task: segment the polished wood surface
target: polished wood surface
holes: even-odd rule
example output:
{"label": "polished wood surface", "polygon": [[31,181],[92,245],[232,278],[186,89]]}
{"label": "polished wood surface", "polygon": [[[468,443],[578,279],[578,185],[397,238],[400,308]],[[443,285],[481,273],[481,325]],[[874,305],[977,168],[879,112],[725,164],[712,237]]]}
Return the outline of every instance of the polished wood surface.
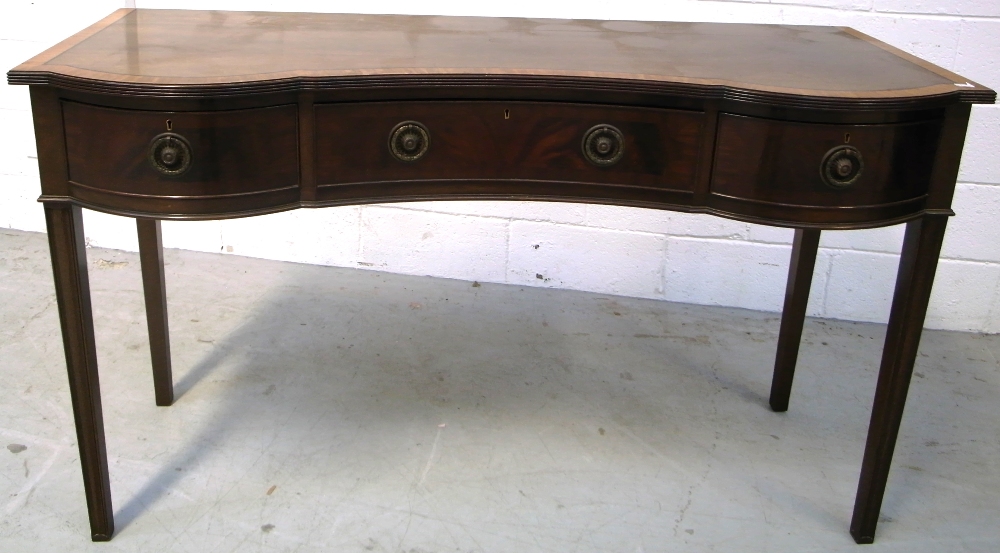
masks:
{"label": "polished wood surface", "polygon": [[[186,197],[251,194],[297,187],[299,180],[297,113],[296,106],[278,106],[261,109],[170,113],[112,109],[65,101],[62,105],[70,186],[98,189],[105,195]],[[197,156],[189,171],[177,176],[163,176],[150,167],[147,154],[152,138],[169,130],[184,136]]]}
{"label": "polished wood surface", "polygon": [[777,351],[770,395],[769,404],[775,412],[787,411],[808,303],[811,286],[818,250],[821,231],[814,229],[796,229],[794,237],[788,277],[777,346]]}
{"label": "polished wood surface", "polygon": [[773,410],[787,410],[821,231],[908,224],[851,530],[858,543],[872,542],[943,235],[953,196],[972,103],[993,103],[995,92],[851,29],[795,26],[482,18],[131,10],[120,11],[7,73],[9,83],[30,85],[39,167],[93,539],[111,539],[113,525],[80,207],[136,217],[157,405],[173,402],[160,219],[220,219],[298,208],[413,200],[506,199],[586,202],[701,213],[796,229],[770,399]]}
{"label": "polished wood surface", "polygon": [[85,243],[81,208],[66,204],[46,204],[45,212],[58,308],[63,337],[83,480],[93,541],[109,541],[114,533],[114,524],[103,419]]}
{"label": "polished wood surface", "polygon": [[907,223],[881,363],[850,531],[857,543],[873,543],[881,505],[916,357],[948,218],[944,216],[927,216],[921,219]]}
{"label": "polished wood surface", "polygon": [[[719,121],[711,193],[750,201],[808,206],[865,207],[923,200],[926,196],[943,118],[935,118],[923,121],[888,125],[819,125],[723,114]],[[864,169],[856,184],[844,189],[831,188],[817,177],[818,161],[832,148],[842,144],[854,147],[863,153]]]}
{"label": "polished wood surface", "polygon": [[[453,180],[511,180],[583,182],[692,191],[704,118],[700,112],[567,104],[480,101],[476,102],[408,102],[356,104],[328,104],[316,106],[317,149],[316,178],[319,186],[386,181]],[[581,155],[581,139],[592,126],[613,122],[625,138],[623,159],[610,167],[596,166]],[[394,159],[386,145],[387,136],[397,123],[412,119],[425,125],[432,141],[426,156],[414,164]]]}
{"label": "polished wood surface", "polygon": [[204,90],[236,92],[250,83],[293,81],[304,87],[309,81],[364,76],[434,75],[571,77],[590,79],[622,79],[699,87],[728,87],[733,95],[775,94],[813,96],[821,103],[832,98],[869,99],[951,95],[970,101],[989,96],[988,89],[925,63],[916,63],[842,28],[797,26],[417,16],[397,16],[123,9],[81,39],[38,56],[12,72],[19,82],[34,84],[49,83],[45,76],[59,75],[84,87],[82,80],[161,86],[217,85]]}
{"label": "polished wood surface", "polygon": [[161,221],[152,219],[136,219],[140,259],[150,350],[156,406],[170,406],[174,400],[166,294],[166,282],[164,272]]}

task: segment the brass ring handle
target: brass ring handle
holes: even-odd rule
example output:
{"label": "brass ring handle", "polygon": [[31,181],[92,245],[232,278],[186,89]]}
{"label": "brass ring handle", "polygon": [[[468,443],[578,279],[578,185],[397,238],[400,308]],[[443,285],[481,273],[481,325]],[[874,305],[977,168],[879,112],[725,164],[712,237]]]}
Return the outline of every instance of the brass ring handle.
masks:
{"label": "brass ring handle", "polygon": [[389,148],[392,155],[401,161],[410,162],[416,161],[426,154],[430,145],[430,133],[424,125],[415,121],[404,121],[395,126],[390,134],[389,141]]}
{"label": "brass ring handle", "polygon": [[838,189],[846,188],[856,183],[860,177],[864,168],[863,158],[859,150],[853,147],[841,145],[832,149],[825,154],[820,166],[820,175],[824,183],[829,186]]}
{"label": "brass ring handle", "polygon": [[154,169],[160,173],[169,176],[177,176],[182,174],[190,168],[192,161],[192,151],[190,145],[186,139],[177,133],[164,133],[155,137],[151,142],[149,148],[148,158]]}
{"label": "brass ring handle", "polygon": [[618,163],[624,155],[624,138],[621,132],[616,127],[605,124],[600,124],[589,129],[584,135],[582,143],[582,150],[585,158],[595,165],[605,167]]}

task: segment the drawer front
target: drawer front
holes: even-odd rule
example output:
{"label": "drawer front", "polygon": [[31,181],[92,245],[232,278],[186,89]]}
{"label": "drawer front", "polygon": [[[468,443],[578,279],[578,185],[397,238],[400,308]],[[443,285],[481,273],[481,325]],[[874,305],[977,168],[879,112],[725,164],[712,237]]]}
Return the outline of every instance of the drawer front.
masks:
{"label": "drawer front", "polygon": [[[437,101],[336,104],[316,106],[316,135],[317,179],[319,186],[388,181],[513,179],[529,181],[555,181],[623,185],[687,191],[694,188],[697,155],[703,124],[702,113],[675,110],[520,102]],[[394,129],[404,122],[415,122],[427,133],[427,151],[412,161],[393,154],[390,140]],[[593,161],[584,154],[584,136],[595,127],[605,130],[591,136],[591,149],[598,149],[620,139],[604,157],[599,151]],[[617,145],[621,147],[619,159],[614,159]]]}
{"label": "drawer front", "polygon": [[293,105],[241,110],[206,112],[155,112],[106,108],[66,101],[63,105],[69,174],[72,183],[83,186],[86,194],[100,193],[121,197],[127,196],[189,198],[250,195],[299,186],[298,124],[297,107]]}
{"label": "drawer front", "polygon": [[839,208],[886,205],[919,200],[927,194],[933,162],[941,130],[941,120],[881,125],[832,125],[783,122],[722,113],[719,119],[711,192],[716,195],[765,204]]}

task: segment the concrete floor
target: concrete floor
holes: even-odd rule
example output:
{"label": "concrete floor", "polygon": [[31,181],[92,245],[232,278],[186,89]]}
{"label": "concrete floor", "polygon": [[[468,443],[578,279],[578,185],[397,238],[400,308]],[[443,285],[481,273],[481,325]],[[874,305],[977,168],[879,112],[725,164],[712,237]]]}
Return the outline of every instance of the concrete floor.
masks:
{"label": "concrete floor", "polygon": [[776,415],[765,405],[779,319],[773,314],[562,291],[415,277],[170,250],[166,253],[174,373],[178,400],[171,408],[154,407],[137,254],[101,249],[88,250],[117,533],[112,543],[90,543],[45,236],[0,229],[0,491],[3,495],[0,551],[142,551],[519,552],[788,551],[994,552],[1000,550],[1000,337],[948,332],[925,332],[875,546],[855,546],[848,530],[884,329],[883,325],[808,320],[790,412]]}

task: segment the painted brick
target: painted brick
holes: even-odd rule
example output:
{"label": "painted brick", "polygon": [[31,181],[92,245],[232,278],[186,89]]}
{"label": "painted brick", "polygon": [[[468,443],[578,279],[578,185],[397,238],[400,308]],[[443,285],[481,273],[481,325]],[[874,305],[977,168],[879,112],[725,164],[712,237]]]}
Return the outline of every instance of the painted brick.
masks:
{"label": "painted brick", "polygon": [[599,205],[588,205],[586,213],[586,226],[629,231],[637,231],[662,234],[720,238],[745,239],[748,234],[748,224],[705,214],[691,214],[652,209]]}
{"label": "painted brick", "polygon": [[959,43],[958,51],[953,70],[961,75],[979,82],[994,89],[1000,89],[1000,26],[1000,20],[982,19],[967,19],[961,21],[961,37]]}
{"label": "painted brick", "polygon": [[848,251],[837,251],[832,260],[824,301],[823,313],[825,317],[856,321],[887,322],[898,265],[899,256],[880,253]]}
{"label": "painted brick", "polygon": [[162,221],[162,236],[163,246],[169,248],[176,248],[214,253],[220,253],[223,249],[221,234],[222,221]]}
{"label": "painted brick", "polygon": [[[819,242],[820,248],[898,253],[903,240],[904,225],[893,226],[874,229],[850,230],[828,230],[821,233]],[[750,233],[748,239],[754,242],[764,242],[774,244],[791,244],[795,236],[795,231],[787,228],[771,227],[763,225],[750,225]]]}
{"label": "painted brick", "polygon": [[942,252],[943,256],[949,258],[995,262],[1000,262],[1000,240],[997,240],[995,230],[1000,228],[1000,187],[979,185],[958,184],[952,207],[957,215],[950,219]]}
{"label": "painted brick", "polygon": [[901,248],[905,227],[904,223],[894,226],[872,229],[837,231],[822,231],[820,244],[821,248],[843,249],[891,253],[898,254]]}
{"label": "painted brick", "polygon": [[667,239],[659,235],[532,222],[515,221],[510,224],[510,234],[507,281],[514,284],[576,289],[620,295],[643,297],[662,297],[663,262]]}
{"label": "painted brick", "polygon": [[[887,322],[898,268],[899,256],[879,253],[842,251],[835,256],[832,264],[826,295],[824,317],[860,321]],[[929,328],[960,330],[982,330],[987,327],[1000,278],[1000,265],[952,260],[942,260],[939,264],[925,326]]]}
{"label": "painted brick", "polygon": [[120,216],[84,209],[83,214],[85,239],[88,246],[109,248],[130,251],[138,251],[138,239],[135,218]]}
{"label": "painted brick", "polygon": [[777,227],[771,227],[763,225],[753,224],[748,224],[748,240],[756,242],[760,242],[791,245],[794,238],[794,230],[789,228]]}
{"label": "painted brick", "polygon": [[42,205],[37,202],[39,191],[37,171],[24,175],[0,175],[0,227],[11,228],[39,232],[46,232],[46,227]]}
{"label": "painted brick", "polygon": [[791,4],[801,6],[832,8],[840,10],[860,10],[869,11],[872,7],[875,0],[769,0],[774,4]]}
{"label": "painted brick", "polygon": [[958,180],[979,183],[1000,184],[1000,120],[1000,107],[992,105],[975,105],[972,110]]}
{"label": "painted brick", "polygon": [[5,39],[40,42],[43,46],[38,52],[53,45],[74,33],[110,14],[115,10],[126,6],[125,0],[89,0],[85,2],[79,2],[63,0],[4,0],[3,7],[4,17],[0,18],[0,37]]}
{"label": "painted brick", "polygon": [[[9,40],[0,34],[0,68],[4,73],[32,57],[44,49],[44,44],[36,42]],[[28,87],[24,86],[7,86],[5,82],[4,85],[0,85],[0,109],[14,109],[26,111],[30,110]]]}
{"label": "painted brick", "polygon": [[[995,334],[996,333],[1000,333],[1000,296],[1000,284],[994,290],[994,297],[987,322],[984,327],[975,329],[976,331]],[[951,320],[944,321],[948,329],[951,329]]]}
{"label": "painted brick", "polygon": [[[894,253],[899,253],[905,225],[893,225],[895,226],[872,229],[825,231],[821,232],[820,247],[827,249],[845,249]],[[792,244],[795,232],[791,229],[772,227],[761,225],[751,225],[750,240],[778,244]]]}
{"label": "painted brick", "polygon": [[995,0],[875,0],[874,7],[875,11],[905,13],[917,13],[943,15],[989,16],[1000,16],[1000,3]]}
{"label": "painted brick", "polygon": [[37,159],[32,122],[30,111],[0,109],[0,121],[2,121],[4,132],[0,132],[0,174],[25,174],[37,168]]}
{"label": "painted brick", "polygon": [[362,3],[332,3],[326,0],[287,0],[278,4],[270,0],[142,0],[136,0],[139,8],[175,9],[268,10],[354,13],[381,13],[486,16],[604,19],[679,21],[707,21],[774,22],[785,11],[796,6],[774,5],[766,3],[746,4],[742,2],[690,0],[654,3],[641,0],[631,0],[612,3],[601,0],[579,0],[575,2],[539,2],[535,0],[510,0],[502,3],[443,0],[416,3],[409,0],[372,0]]}
{"label": "painted brick", "polygon": [[959,44],[959,37],[962,31],[962,23],[955,19],[938,19],[922,17],[894,16],[856,13],[851,17],[851,26],[861,31],[900,49],[947,68],[952,67]]}
{"label": "painted brick", "polygon": [[925,328],[977,331],[987,328],[991,321],[991,314],[1000,281],[1000,265],[976,263],[951,260],[943,260],[939,262],[925,323]]}
{"label": "painted brick", "polygon": [[222,224],[223,252],[254,257],[315,264],[353,267],[357,265],[360,236],[360,206],[297,210],[250,218],[226,220]]}
{"label": "painted brick", "polygon": [[390,204],[396,208],[488,217],[568,223],[582,223],[585,217],[586,204],[521,201],[439,201],[435,202],[413,202]]}
{"label": "painted brick", "polygon": [[508,221],[497,219],[424,212],[375,206],[364,206],[361,212],[361,243],[359,266],[400,273],[497,282],[504,282]]}
{"label": "painted brick", "polygon": [[[666,300],[707,305],[722,305],[777,312],[782,309],[791,250],[788,246],[690,238],[670,237],[668,245],[664,296]],[[825,252],[818,258],[811,290],[808,310],[811,315],[821,313],[827,273],[829,269],[829,257]]]}

